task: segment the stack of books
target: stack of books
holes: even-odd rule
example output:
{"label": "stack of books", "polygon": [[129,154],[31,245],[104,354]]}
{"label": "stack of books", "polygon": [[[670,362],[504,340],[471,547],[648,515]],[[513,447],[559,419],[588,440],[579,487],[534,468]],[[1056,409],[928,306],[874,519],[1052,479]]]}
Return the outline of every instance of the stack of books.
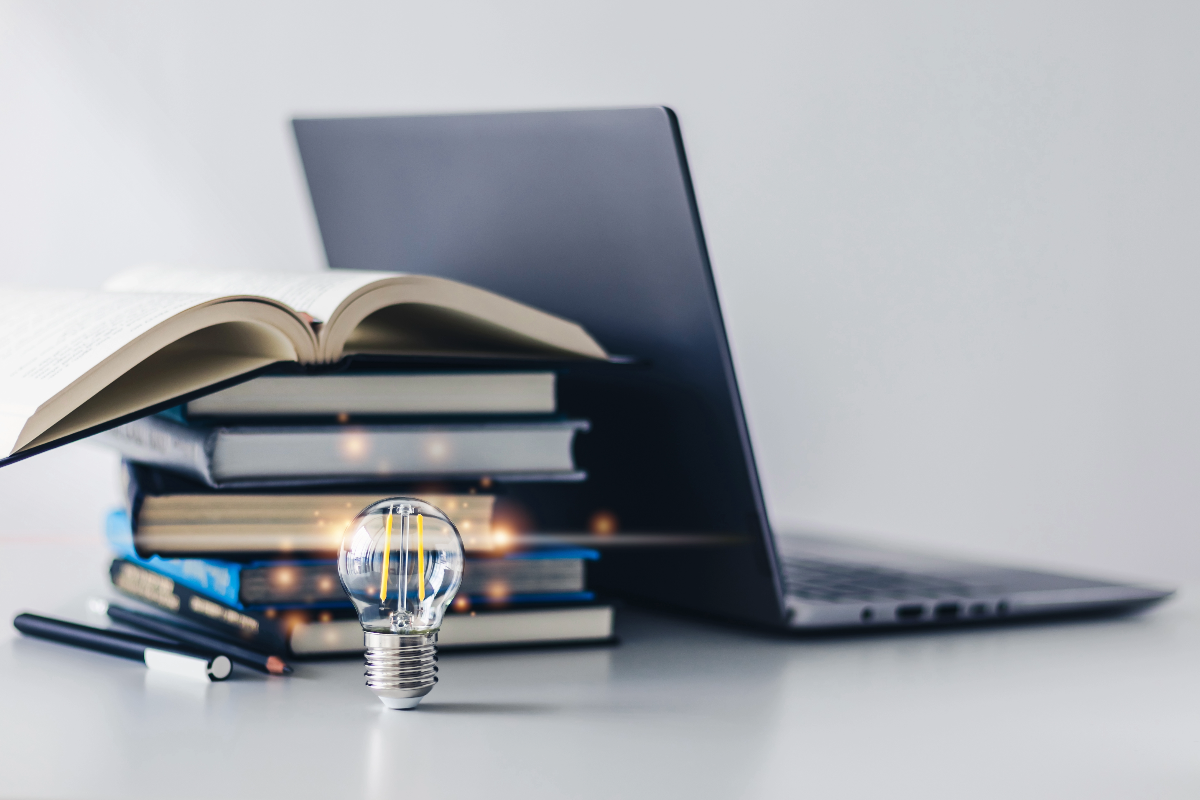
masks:
{"label": "stack of books", "polygon": [[[152,267],[121,274],[86,301],[104,324],[52,343],[64,368],[23,381],[30,402],[3,419],[4,460],[15,460],[95,432],[124,456],[128,503],[107,520],[113,586],[168,613],[242,640],[264,652],[292,656],[361,652],[362,630],[337,576],[335,557],[341,534],[358,511],[387,496],[416,496],[443,510],[459,528],[467,555],[464,580],[439,637],[443,647],[608,640],[612,635],[612,608],[597,602],[587,586],[587,565],[599,557],[594,550],[565,547],[513,550],[493,526],[497,500],[513,482],[582,482],[571,448],[589,422],[559,413],[555,372],[565,364],[606,361],[605,351],[578,325],[480,289],[440,278],[387,273],[257,274],[166,270]],[[34,310],[46,299],[32,294],[21,301]]]}
{"label": "stack of books", "polygon": [[586,478],[573,461],[572,443],[588,422],[557,416],[554,371],[465,371],[381,372],[369,369],[338,374],[262,376],[101,434],[124,455],[127,507],[110,515],[106,532],[115,556],[110,576],[115,588],[168,612],[234,636],[265,652],[293,656],[359,652],[363,645],[361,628],[338,579],[335,558],[341,535],[356,513],[384,496],[418,496],[446,512],[461,533],[467,557],[463,582],[438,638],[443,647],[599,641],[612,638],[612,609],[587,590],[587,564],[599,558],[597,551],[573,546],[512,550],[493,525],[497,487],[511,481],[577,481]]}

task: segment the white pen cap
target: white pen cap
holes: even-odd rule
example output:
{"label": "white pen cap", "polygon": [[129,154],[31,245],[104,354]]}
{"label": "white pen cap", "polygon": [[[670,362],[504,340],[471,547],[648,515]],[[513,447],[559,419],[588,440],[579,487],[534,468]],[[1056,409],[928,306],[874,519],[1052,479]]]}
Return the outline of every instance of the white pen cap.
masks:
{"label": "white pen cap", "polygon": [[232,665],[228,656],[218,655],[210,659],[146,647],[144,655],[145,664],[150,669],[195,679],[218,681],[223,680],[229,676],[232,670]]}

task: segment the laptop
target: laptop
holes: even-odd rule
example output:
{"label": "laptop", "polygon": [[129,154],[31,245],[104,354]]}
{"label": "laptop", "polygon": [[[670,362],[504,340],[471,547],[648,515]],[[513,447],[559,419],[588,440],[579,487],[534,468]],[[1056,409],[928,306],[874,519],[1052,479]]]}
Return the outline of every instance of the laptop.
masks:
{"label": "laptop", "polygon": [[834,538],[774,535],[768,521],[677,117],[668,107],[364,118],[296,119],[293,126],[330,268],[393,270],[444,276],[486,288],[583,324],[611,353],[629,354],[632,363],[614,369],[563,369],[559,376],[559,407],[592,421],[592,430],[576,445],[576,458],[589,480],[573,484],[511,484],[500,487],[504,501],[521,510],[533,531],[609,533],[605,554],[588,580],[600,591],[743,623],[798,629],[949,625],[1048,615],[1127,612],[1153,605],[1172,592],[1159,588],[930,557]]}

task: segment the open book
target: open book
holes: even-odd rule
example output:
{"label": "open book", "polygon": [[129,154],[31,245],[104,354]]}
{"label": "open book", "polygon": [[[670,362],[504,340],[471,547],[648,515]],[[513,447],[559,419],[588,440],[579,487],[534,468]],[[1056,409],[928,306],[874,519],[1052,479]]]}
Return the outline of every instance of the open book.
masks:
{"label": "open book", "polygon": [[10,334],[0,355],[0,466],[213,388],[219,388],[277,362],[332,363],[350,355],[409,355],[605,359],[605,350],[579,325],[478,288],[439,277],[348,270],[311,273],[231,273],[146,267],[120,274],[106,284],[103,291],[81,292],[5,288],[0,291],[0,316]]}

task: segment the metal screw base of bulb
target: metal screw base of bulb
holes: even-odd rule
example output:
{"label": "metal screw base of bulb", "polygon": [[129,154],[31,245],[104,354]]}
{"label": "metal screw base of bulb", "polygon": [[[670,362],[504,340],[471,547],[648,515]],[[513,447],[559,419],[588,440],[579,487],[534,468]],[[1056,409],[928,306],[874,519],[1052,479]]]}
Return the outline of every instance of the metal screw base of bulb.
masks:
{"label": "metal screw base of bulb", "polygon": [[369,632],[364,632],[366,652],[366,684],[389,709],[414,709],[437,682],[437,633],[415,635]]}

